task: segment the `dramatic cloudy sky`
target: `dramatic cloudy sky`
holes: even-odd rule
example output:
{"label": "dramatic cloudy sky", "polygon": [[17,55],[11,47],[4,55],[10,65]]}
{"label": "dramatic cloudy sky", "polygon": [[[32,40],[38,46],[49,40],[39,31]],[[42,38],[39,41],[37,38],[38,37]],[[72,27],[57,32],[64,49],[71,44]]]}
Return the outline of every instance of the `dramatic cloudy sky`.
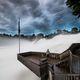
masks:
{"label": "dramatic cloudy sky", "polygon": [[45,34],[48,33],[53,32],[58,29],[69,29],[69,31],[72,27],[77,26],[75,27],[80,27],[80,20],[76,17],[72,15],[71,10],[67,7],[65,3],[67,1],[63,0],[0,0],[0,32],[3,33],[3,32],[13,34],[17,33],[17,24],[19,16],[21,19],[21,33],[28,34],[37,33],[41,32]]}

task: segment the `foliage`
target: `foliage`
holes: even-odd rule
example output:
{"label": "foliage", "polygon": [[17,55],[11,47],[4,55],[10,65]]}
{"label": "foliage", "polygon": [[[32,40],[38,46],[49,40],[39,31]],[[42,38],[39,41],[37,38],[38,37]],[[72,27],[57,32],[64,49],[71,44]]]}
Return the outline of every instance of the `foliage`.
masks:
{"label": "foliage", "polygon": [[70,7],[72,10],[73,15],[80,17],[80,0],[67,0],[66,5],[67,3],[68,7]]}

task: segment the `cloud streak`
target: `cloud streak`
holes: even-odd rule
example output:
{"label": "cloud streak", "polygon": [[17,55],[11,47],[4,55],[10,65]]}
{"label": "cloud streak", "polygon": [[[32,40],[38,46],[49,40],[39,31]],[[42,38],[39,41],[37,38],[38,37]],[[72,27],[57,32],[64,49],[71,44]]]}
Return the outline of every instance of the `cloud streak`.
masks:
{"label": "cloud streak", "polygon": [[6,32],[15,34],[17,31],[17,23],[18,17],[21,17],[21,32],[26,34],[30,34],[34,33],[43,32],[44,34],[52,32],[59,28],[61,29],[65,28],[66,25],[66,28],[70,27],[70,28],[74,26],[80,27],[79,21],[76,17],[71,14],[71,10],[67,8],[66,3],[65,5],[65,0],[0,0],[0,32]]}

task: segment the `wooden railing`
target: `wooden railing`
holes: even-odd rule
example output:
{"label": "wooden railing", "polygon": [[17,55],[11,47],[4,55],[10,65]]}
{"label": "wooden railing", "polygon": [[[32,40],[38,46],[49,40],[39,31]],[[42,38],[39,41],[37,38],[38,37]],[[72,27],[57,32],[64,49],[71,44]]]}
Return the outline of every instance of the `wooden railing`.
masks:
{"label": "wooden railing", "polygon": [[80,80],[80,74],[54,74],[54,79],[52,80]]}
{"label": "wooden railing", "polygon": [[58,73],[55,73],[55,71],[54,66],[50,65],[49,66],[49,70],[51,73],[52,78],[48,80],[80,80],[80,74],[79,73],[75,74],[77,73],[71,73],[67,74],[69,73],[64,74],[60,73],[62,74]]}
{"label": "wooden railing", "polygon": [[80,57],[79,57],[75,55],[73,55],[73,59],[74,58],[72,62],[73,66],[72,69],[73,67],[73,72],[78,73],[80,74]]}

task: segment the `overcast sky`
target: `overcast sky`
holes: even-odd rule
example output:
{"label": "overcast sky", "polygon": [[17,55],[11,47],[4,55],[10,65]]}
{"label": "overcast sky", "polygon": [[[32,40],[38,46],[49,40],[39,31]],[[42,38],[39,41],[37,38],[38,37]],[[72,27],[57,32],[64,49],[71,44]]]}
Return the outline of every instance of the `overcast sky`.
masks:
{"label": "overcast sky", "polygon": [[75,27],[80,27],[80,20],[76,18],[78,17],[73,16],[71,12],[72,12],[66,5],[65,0],[0,0],[0,32],[4,33],[2,32],[13,34],[17,33],[17,24],[19,16],[21,19],[21,33],[28,34],[36,33],[40,33],[41,32],[45,34],[53,32],[57,30],[58,29],[66,29],[70,30],[72,27],[77,26]]}

